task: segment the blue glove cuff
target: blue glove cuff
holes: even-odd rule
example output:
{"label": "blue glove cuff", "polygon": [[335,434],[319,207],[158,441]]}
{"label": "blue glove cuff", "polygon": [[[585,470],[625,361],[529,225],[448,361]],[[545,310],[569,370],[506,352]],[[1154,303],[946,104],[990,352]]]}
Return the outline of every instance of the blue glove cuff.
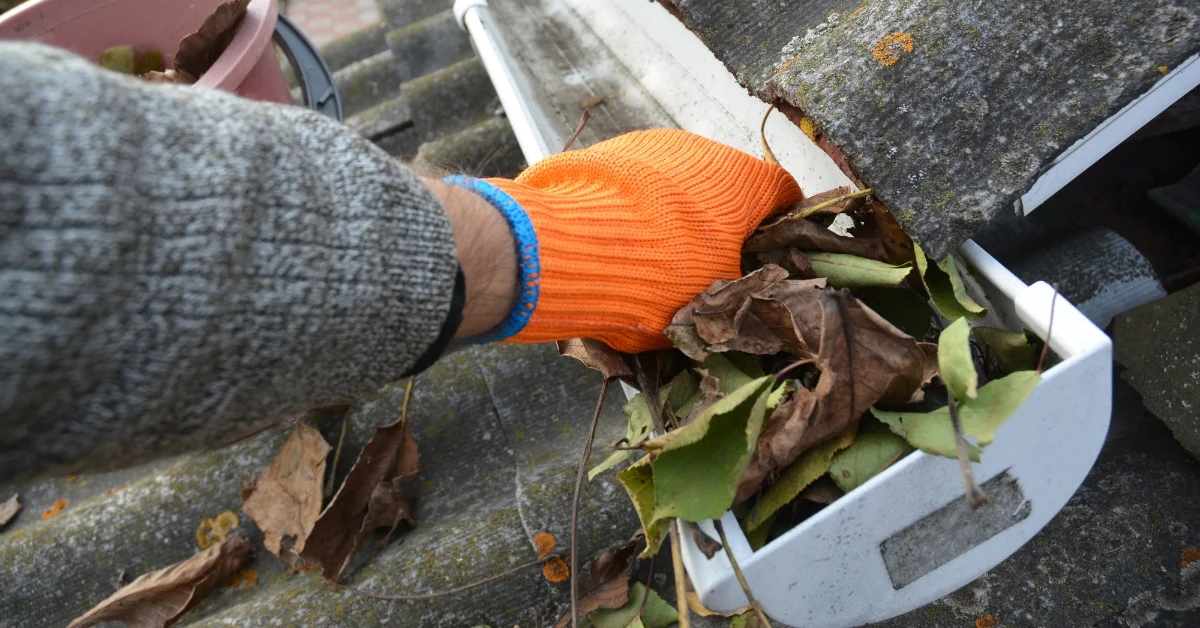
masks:
{"label": "blue glove cuff", "polygon": [[502,190],[482,180],[463,175],[455,175],[444,178],[444,182],[472,191],[487,201],[503,215],[514,235],[519,273],[519,294],[517,303],[505,321],[498,326],[478,336],[464,339],[468,343],[481,344],[501,341],[515,335],[524,329],[536,308],[539,292],[540,261],[537,237],[528,215],[515,199]]}

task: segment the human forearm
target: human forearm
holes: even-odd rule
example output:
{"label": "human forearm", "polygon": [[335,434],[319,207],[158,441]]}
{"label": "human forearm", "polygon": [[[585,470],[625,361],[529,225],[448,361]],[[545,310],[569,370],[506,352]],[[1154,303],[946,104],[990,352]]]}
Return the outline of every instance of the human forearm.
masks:
{"label": "human forearm", "polygon": [[0,44],[0,214],[0,477],[12,478],[40,471],[116,466],[231,439],[317,405],[352,401],[405,374],[438,336],[449,310],[456,269],[455,238],[438,202],[409,171],[339,124],[296,108],[262,105],[194,88],[147,86],[45,48]]}

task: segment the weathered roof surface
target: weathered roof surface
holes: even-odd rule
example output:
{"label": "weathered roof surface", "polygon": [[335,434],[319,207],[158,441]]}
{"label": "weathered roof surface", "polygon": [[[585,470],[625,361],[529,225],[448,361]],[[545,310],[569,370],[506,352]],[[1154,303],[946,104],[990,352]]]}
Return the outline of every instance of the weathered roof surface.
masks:
{"label": "weathered roof surface", "polygon": [[954,2],[941,0],[659,0],[682,19],[751,92],[764,99],[796,106],[846,155],[859,176],[872,187],[928,251],[939,258],[984,227],[998,213],[1007,210],[1054,158],[1160,79],[1164,73],[1200,50],[1200,0],[1055,0]]}

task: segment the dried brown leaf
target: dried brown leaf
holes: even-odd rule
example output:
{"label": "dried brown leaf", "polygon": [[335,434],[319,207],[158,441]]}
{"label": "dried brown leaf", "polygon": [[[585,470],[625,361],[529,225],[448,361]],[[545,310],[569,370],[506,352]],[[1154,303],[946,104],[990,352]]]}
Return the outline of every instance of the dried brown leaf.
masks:
{"label": "dried brown leaf", "polygon": [[8,523],[20,513],[23,508],[22,504],[19,502],[18,495],[14,493],[7,501],[0,505],[0,530],[7,526]]}
{"label": "dried brown leaf", "polygon": [[264,544],[267,550],[279,557],[288,567],[293,567],[321,511],[323,492],[322,488],[327,456],[331,448],[317,429],[303,423],[297,423],[288,439],[270,464],[255,480],[243,489],[243,511],[252,518],[264,534]]}
{"label": "dried brown leaf", "polygon": [[[573,583],[578,593],[578,610],[580,617],[600,609],[617,609],[626,604],[629,599],[629,583],[632,572],[632,560],[636,547],[643,537],[640,532],[629,541],[611,551],[603,552],[582,568]],[[570,610],[562,615],[554,625],[555,628],[563,628],[571,624]]]}
{"label": "dried brown leaf", "polygon": [[[416,473],[418,461],[409,422],[402,416],[399,420],[379,428],[363,448],[338,492],[316,521],[300,556],[307,562],[321,567],[323,574],[328,580],[336,582],[368,533],[384,521],[407,514],[398,503],[411,498],[405,494],[405,479]],[[376,491],[382,483],[386,494]]]}
{"label": "dried brown leaf", "polygon": [[849,425],[874,404],[904,404],[921,385],[925,374],[925,353],[914,338],[900,331],[861,302],[842,291],[829,291],[822,295],[824,309],[822,343],[817,362],[822,374],[815,391],[820,400],[820,412],[825,419],[839,421],[842,426]]}
{"label": "dried brown leaf", "polygon": [[691,407],[687,415],[680,422],[680,426],[689,424],[706,409],[724,396],[720,387],[720,380],[710,374],[709,370],[697,368],[695,372],[701,376],[695,403]]}
{"label": "dried brown leaf", "polygon": [[411,433],[411,425],[406,422],[403,439],[401,443],[400,462],[397,468],[397,475],[389,480],[379,482],[375,487],[368,502],[367,513],[360,530],[360,536],[364,536],[377,529],[388,528],[388,534],[380,543],[381,548],[387,544],[399,523],[403,521],[412,526],[416,524],[413,514],[416,491],[416,483],[419,470],[419,456],[416,442]]}
{"label": "dried brown leaf", "polygon": [[197,32],[187,35],[181,40],[173,62],[174,69],[183,71],[197,78],[202,76],[222,54],[236,33],[245,16],[250,0],[226,0],[207,17]]}
{"label": "dried brown leaf", "polygon": [[575,338],[569,340],[556,342],[559,355],[575,358],[589,368],[599,371],[606,378],[631,378],[633,374],[629,366],[618,352],[602,342],[590,339]]}
{"label": "dried brown leaf", "polygon": [[813,279],[818,278],[808,259],[798,248],[794,248],[789,249],[787,258],[794,268],[796,278],[801,279]]}
{"label": "dried brown leaf", "polygon": [[690,529],[694,542],[699,550],[710,560],[719,552],[723,550],[723,545],[718,541],[711,538],[705,533],[694,522],[682,522],[683,525]]}
{"label": "dried brown leaf", "polygon": [[924,398],[924,388],[933,382],[939,375],[939,366],[937,354],[938,348],[937,343],[917,342],[924,356],[924,365],[921,383],[919,387],[913,394],[907,403],[920,403]]}
{"label": "dried brown leaf", "polygon": [[912,240],[883,203],[871,200],[867,207],[870,211],[870,218],[854,228],[853,232],[856,238],[872,239],[881,243],[888,255],[883,261],[896,265],[914,262],[914,248]]}
{"label": "dried brown leaf", "polygon": [[822,430],[810,429],[810,423],[817,404],[817,396],[810,390],[799,385],[782,400],[759,435],[753,455],[743,474],[734,502],[739,503],[755,494],[771,476],[793,462],[805,450],[816,442],[818,438],[833,435]]}
{"label": "dried brown leaf", "polygon": [[755,252],[792,247],[797,247],[801,249],[853,255],[879,261],[886,261],[888,256],[883,244],[877,239],[841,236],[812,221],[800,219],[782,221],[769,227],[746,242],[744,251]]}
{"label": "dried brown leaf", "polygon": [[838,487],[836,483],[828,476],[823,476],[806,487],[799,496],[815,503],[826,504],[830,504],[845,495],[845,491]]}
{"label": "dried brown leaf", "polygon": [[780,339],[784,349],[803,360],[815,356],[815,348],[819,347],[821,306],[820,296],[826,285],[824,279],[788,281],[770,296],[752,295],[752,312]]}
{"label": "dried brown leaf", "polygon": [[726,343],[740,335],[742,326],[750,306],[750,294],[769,294],[773,289],[777,289],[788,276],[787,271],[778,266],[768,265],[741,278],[710,289],[701,294],[693,301],[691,313],[698,335],[710,344]]}
{"label": "dried brown leaf", "polygon": [[144,574],[109,597],[69,624],[69,628],[84,628],[108,621],[121,621],[133,628],[156,628],[170,625],[185,611],[207,595],[218,585],[227,581],[248,560],[253,548],[252,544],[241,535],[234,533],[222,542],[169,567]]}
{"label": "dried brown leaf", "polygon": [[[826,290],[819,293],[821,333],[817,363],[822,373],[814,391],[799,387],[781,402],[759,436],[755,452],[738,488],[735,503],[743,501],[758,492],[769,477],[794,462],[804,451],[844,431],[875,403],[906,403],[921,386],[925,372],[925,354],[915,339],[900,331],[844,291]],[[816,316],[807,310],[796,318],[810,321]],[[806,301],[797,308],[810,305]]]}
{"label": "dried brown leaf", "polygon": [[778,298],[779,293],[785,293],[789,299],[814,297],[801,293],[825,286],[824,280],[788,281],[786,270],[776,265],[769,264],[735,281],[719,281],[678,312],[665,333],[680,350],[697,361],[703,361],[711,353],[734,351],[759,355],[771,355],[784,351],[804,356],[813,353],[794,327],[785,308],[761,305]]}

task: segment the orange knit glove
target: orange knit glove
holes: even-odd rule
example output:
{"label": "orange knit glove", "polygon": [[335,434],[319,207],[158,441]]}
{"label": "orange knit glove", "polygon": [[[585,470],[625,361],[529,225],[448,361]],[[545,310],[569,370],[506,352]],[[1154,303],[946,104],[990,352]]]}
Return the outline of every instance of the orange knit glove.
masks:
{"label": "orange knit glove", "polygon": [[676,312],[718,279],[739,278],[742,243],[768,215],[803,198],[799,186],[784,169],[726,146],[684,131],[664,129],[629,133],[582,150],[556,154],[526,169],[516,180],[488,179],[486,183],[458,178],[455,182],[481,194],[506,215],[517,239],[522,271],[522,295],[510,320],[485,339],[518,342],[541,342],[580,337],[597,339],[620,351],[633,353],[671,346],[662,333]]}

